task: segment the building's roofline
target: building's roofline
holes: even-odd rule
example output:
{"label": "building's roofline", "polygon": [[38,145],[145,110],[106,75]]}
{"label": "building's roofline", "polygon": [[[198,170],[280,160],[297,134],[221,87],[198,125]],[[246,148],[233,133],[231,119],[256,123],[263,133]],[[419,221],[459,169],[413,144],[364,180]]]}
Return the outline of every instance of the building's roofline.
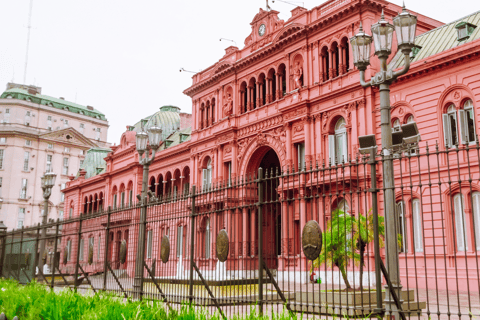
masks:
{"label": "building's roofline", "polygon": [[30,94],[27,90],[20,88],[12,88],[5,91],[0,95],[0,98],[7,98],[9,95],[16,99],[21,100],[26,100],[35,103],[52,107],[63,110],[67,110],[71,112],[81,114],[95,118],[101,120],[106,120],[106,116],[95,108],[92,110],[85,106],[76,103],[61,99],[37,93],[38,94]]}

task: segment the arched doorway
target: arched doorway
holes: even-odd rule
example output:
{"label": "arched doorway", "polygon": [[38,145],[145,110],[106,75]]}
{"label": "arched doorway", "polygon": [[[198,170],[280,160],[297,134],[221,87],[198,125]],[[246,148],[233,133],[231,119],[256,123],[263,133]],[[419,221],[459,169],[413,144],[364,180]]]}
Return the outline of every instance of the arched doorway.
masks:
{"label": "arched doorway", "polygon": [[[265,263],[269,269],[278,269],[278,257],[281,253],[281,207],[277,190],[279,183],[278,176],[280,173],[280,161],[275,151],[271,148],[266,146],[262,146],[253,153],[248,166],[248,171],[258,173],[258,168],[262,168],[264,173],[264,198],[262,231],[263,237],[263,255]],[[258,241],[258,231],[254,241]],[[255,231],[259,226],[253,226]],[[255,216],[259,213],[255,210]],[[250,221],[258,221],[256,218]]]}

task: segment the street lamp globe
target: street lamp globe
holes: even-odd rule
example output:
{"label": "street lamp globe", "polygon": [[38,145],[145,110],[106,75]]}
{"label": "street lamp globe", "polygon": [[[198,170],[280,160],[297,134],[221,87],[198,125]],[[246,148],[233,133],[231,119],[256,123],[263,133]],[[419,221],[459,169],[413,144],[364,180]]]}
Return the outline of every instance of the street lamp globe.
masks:
{"label": "street lamp globe", "polygon": [[46,179],[45,175],[41,177],[41,188],[44,189],[45,187],[45,179]]}
{"label": "street lamp globe", "polygon": [[150,145],[153,149],[157,150],[159,146],[161,141],[162,130],[161,128],[156,126],[156,123],[155,125],[149,128],[148,130],[148,134]]}
{"label": "street lamp globe", "polygon": [[351,44],[353,53],[354,61],[354,65],[360,70],[365,70],[368,65],[370,65],[370,55],[371,49],[372,37],[366,34],[363,30],[362,22],[360,24],[360,28],[358,33],[350,39]]}
{"label": "street lamp globe", "polygon": [[417,17],[407,12],[405,6],[403,6],[403,11],[397,16],[393,19],[393,24],[394,24],[397,37],[398,46],[400,50],[411,50],[414,45],[416,31],[417,21]]}
{"label": "street lamp globe", "polygon": [[375,54],[378,56],[384,55],[388,56],[391,52],[393,36],[393,33],[395,30],[394,26],[386,21],[385,19],[383,10],[382,9],[381,19],[375,24],[371,28],[373,36],[375,48]]}
{"label": "street lamp globe", "polygon": [[43,182],[44,186],[44,187],[48,188],[52,188],[55,184],[56,176],[56,174],[52,172],[48,172],[46,173],[45,173]]}
{"label": "street lamp globe", "polygon": [[142,155],[147,149],[148,138],[148,134],[145,132],[144,132],[142,128],[142,131],[136,133],[136,147],[139,154]]}

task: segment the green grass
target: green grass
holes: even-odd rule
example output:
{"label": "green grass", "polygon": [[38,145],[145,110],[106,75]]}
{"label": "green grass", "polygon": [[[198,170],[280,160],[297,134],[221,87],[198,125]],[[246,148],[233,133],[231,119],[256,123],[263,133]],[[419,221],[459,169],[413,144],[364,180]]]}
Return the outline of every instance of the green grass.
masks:
{"label": "green grass", "polygon": [[[59,292],[53,292],[43,285],[33,282],[24,286],[12,280],[0,279],[0,313],[4,312],[9,320],[18,315],[20,320],[39,319],[50,320],[87,319],[118,319],[122,320],[133,319],[139,319],[152,320],[156,319],[169,320],[185,319],[192,320],[223,320],[218,312],[213,314],[202,308],[184,306],[178,311],[170,311],[162,302],[142,301],[132,301],[128,302],[124,299],[111,294],[101,293],[94,295],[83,295],[74,293],[66,289]],[[230,320],[265,320],[269,319],[280,320],[290,320],[288,313],[266,315],[260,318],[256,312],[253,306],[250,314],[242,316],[233,316]]]}

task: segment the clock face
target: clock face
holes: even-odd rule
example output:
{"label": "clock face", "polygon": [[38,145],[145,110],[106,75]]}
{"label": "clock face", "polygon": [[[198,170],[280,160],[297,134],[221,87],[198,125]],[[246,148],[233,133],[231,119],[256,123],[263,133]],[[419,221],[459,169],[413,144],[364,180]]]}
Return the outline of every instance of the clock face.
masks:
{"label": "clock face", "polygon": [[265,24],[262,24],[259,28],[258,32],[260,36],[263,36],[265,34],[266,28]]}

